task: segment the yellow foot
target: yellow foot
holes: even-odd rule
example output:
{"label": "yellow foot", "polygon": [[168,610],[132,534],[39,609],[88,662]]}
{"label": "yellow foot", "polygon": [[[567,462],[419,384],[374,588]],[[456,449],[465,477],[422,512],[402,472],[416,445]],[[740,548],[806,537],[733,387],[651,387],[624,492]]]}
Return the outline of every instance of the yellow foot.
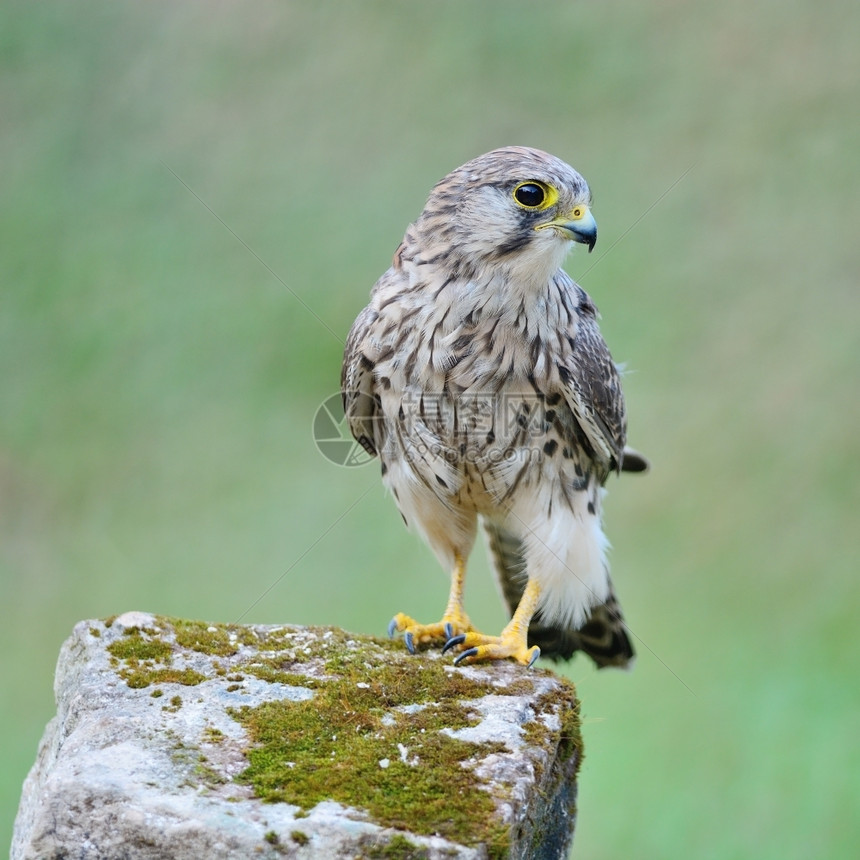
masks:
{"label": "yellow foot", "polygon": [[443,649],[443,653],[457,646],[461,652],[455,660],[455,665],[465,662],[470,663],[488,660],[511,658],[530,668],[540,655],[540,648],[536,646],[528,647],[526,636],[507,629],[498,636],[491,636],[471,631],[449,638]]}
{"label": "yellow foot", "polygon": [[415,654],[417,645],[435,642],[443,643],[472,630],[471,621],[462,611],[454,613],[446,613],[439,622],[425,625],[419,623],[410,617],[402,613],[397,613],[388,625],[388,637],[393,637],[398,633],[403,633],[406,646],[410,653]]}

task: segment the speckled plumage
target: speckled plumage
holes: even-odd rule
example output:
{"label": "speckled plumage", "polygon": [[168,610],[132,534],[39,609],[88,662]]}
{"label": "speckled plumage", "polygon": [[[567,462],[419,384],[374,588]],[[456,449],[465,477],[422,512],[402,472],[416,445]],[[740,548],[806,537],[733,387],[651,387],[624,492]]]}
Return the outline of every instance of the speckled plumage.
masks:
{"label": "speckled plumage", "polygon": [[[597,230],[589,211],[590,191],[584,179],[563,161],[538,150],[513,146],[483,155],[456,169],[435,186],[420,217],[409,226],[391,265],[372,290],[371,301],[354,323],[346,345],[342,377],[345,410],[354,436],[381,460],[383,478],[408,526],[421,535],[449,571],[466,562],[481,518],[502,593],[512,613],[519,604],[527,581],[534,583],[535,606],[521,611],[530,646],[538,644],[545,656],[568,658],[579,648],[601,665],[626,665],[633,653],[609,578],[601,520],[602,489],[609,475],[624,468],[626,417],[618,372],[598,329],[596,308],[587,294],[559,267],[575,241],[593,245]],[[467,618],[457,612],[444,616],[446,635],[472,631]],[[645,462],[631,451],[627,467],[637,471]],[[538,199],[543,193],[545,206],[527,207],[518,198]],[[467,658],[503,656],[473,649]],[[435,626],[413,625],[417,635]],[[395,629],[413,630],[408,618]]]}

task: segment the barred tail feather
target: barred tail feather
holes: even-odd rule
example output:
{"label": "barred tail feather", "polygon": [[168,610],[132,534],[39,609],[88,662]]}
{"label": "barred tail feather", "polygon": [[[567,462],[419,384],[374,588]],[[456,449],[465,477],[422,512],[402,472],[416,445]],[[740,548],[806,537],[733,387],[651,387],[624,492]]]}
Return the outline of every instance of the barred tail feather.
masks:
{"label": "barred tail feather", "polygon": [[[537,645],[541,648],[541,656],[557,660],[569,660],[576,651],[582,651],[594,661],[598,668],[612,667],[629,668],[635,653],[627,632],[621,608],[610,587],[610,593],[605,602],[591,609],[586,622],[578,628],[543,623],[539,612],[533,619],[528,632],[528,646]],[[485,519],[483,523],[493,568],[501,594],[511,614],[515,611],[525,587],[525,562],[522,542],[499,524]]]}

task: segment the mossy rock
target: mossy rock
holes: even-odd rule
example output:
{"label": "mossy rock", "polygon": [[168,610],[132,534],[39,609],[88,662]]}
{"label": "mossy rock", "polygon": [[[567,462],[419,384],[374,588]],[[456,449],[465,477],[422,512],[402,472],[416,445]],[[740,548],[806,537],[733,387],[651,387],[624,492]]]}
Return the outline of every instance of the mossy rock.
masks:
{"label": "mossy rock", "polygon": [[[329,628],[211,624],[130,612],[107,622],[83,621],[65,647],[58,668],[58,718],[54,733],[88,726],[78,709],[75,728],[63,723],[68,698],[86,686],[91,722],[122,735],[126,756],[105,754],[104,767],[122,772],[129,808],[149,809],[171,797],[185,797],[200,821],[208,818],[198,807],[222,809],[210,822],[215,831],[226,821],[231,835],[256,856],[275,857],[305,849],[318,853],[325,838],[340,846],[329,856],[428,857],[565,857],[575,818],[575,778],[581,755],[578,706],[572,684],[544,670],[526,670],[510,662],[458,668],[434,650],[411,656],[400,643]],[[105,804],[104,769],[79,779],[74,796],[89,793],[86,803]],[[29,780],[43,780],[59,763],[42,756]],[[150,774],[161,763],[160,781]],[[217,839],[233,845],[223,832]]]}

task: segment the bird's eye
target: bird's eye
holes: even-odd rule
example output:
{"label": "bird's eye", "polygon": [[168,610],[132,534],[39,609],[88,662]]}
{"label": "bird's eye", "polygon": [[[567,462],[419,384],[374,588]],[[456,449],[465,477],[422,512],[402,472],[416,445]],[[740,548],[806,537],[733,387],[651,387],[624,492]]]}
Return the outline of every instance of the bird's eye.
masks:
{"label": "bird's eye", "polygon": [[542,207],[547,197],[547,193],[544,186],[535,182],[527,182],[519,184],[514,190],[513,194],[515,201],[526,209],[537,209]]}

